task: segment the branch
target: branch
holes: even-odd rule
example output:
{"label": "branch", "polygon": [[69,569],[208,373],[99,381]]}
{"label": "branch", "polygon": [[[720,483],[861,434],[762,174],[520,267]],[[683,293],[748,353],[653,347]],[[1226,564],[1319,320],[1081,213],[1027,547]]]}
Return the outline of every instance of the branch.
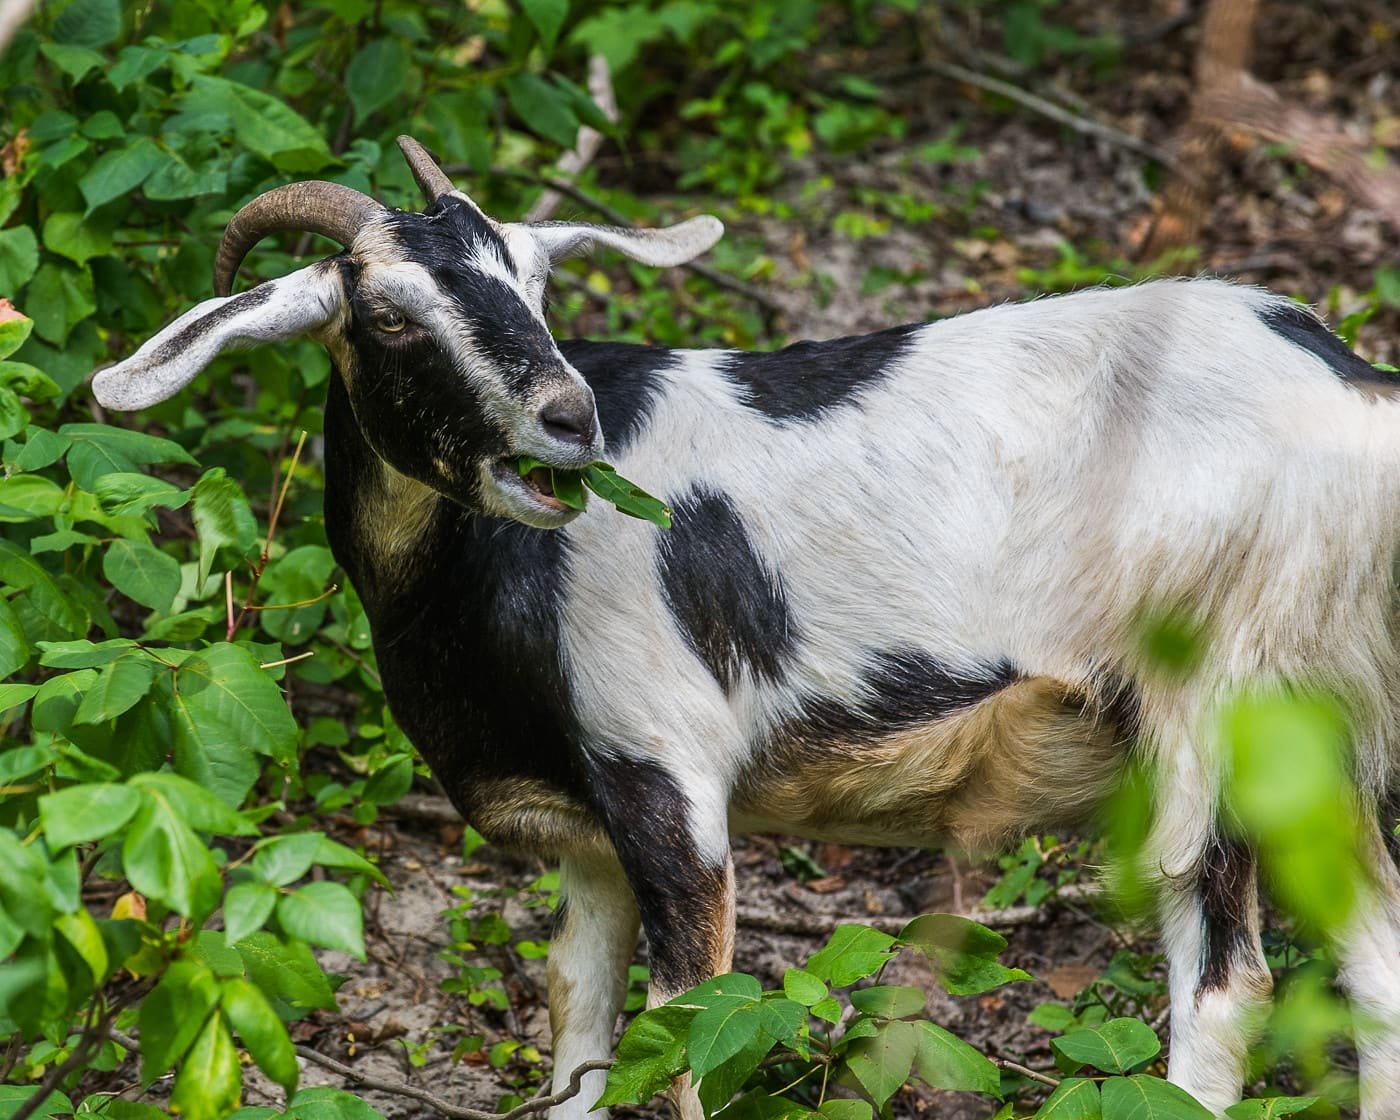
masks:
{"label": "branch", "polygon": [[1051,1077],[1008,1059],[991,1057],[992,1063],[999,1068],[1011,1071],[1053,1088],[1059,1086],[1061,1082],[1055,1078]]}
{"label": "branch", "polygon": [[[589,125],[580,125],[575,148],[562,156],[556,165],[555,175],[575,178],[591,163],[603,141],[603,135]],[[588,89],[591,96],[607,119],[615,124],[620,119],[608,64],[604,56],[596,54],[589,59]],[[538,199],[525,216],[526,222],[541,222],[551,218],[565,196],[551,187]]]}
{"label": "branch", "polygon": [[1078,115],[1048,100],[1001,79],[977,72],[954,63],[932,60],[907,68],[887,77],[887,82],[932,75],[969,85],[1007,99],[1042,116],[1082,134],[1101,139],[1155,161],[1179,175],[1187,175],[1187,171],[1172,153],[1096,118]]}
{"label": "branch", "polygon": [[388,1081],[362,1073],[303,1045],[296,1045],[296,1053],[301,1057],[371,1089],[387,1092],[422,1102],[452,1120],[511,1120],[545,1111],[576,1096],[581,1090],[583,1077],[589,1072],[611,1068],[613,1059],[597,1059],[582,1063],[574,1069],[567,1086],[558,1093],[534,1098],[505,1113],[495,1113],[458,1106],[431,1093],[403,1083]]}

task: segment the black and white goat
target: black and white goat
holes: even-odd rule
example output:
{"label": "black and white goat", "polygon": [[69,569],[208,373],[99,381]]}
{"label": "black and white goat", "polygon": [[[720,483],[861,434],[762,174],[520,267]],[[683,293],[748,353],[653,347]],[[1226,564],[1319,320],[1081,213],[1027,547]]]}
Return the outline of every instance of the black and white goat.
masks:
{"label": "black and white goat", "polygon": [[[343,186],[301,182],[259,196],[232,219],[216,262],[217,292],[93,383],[104,405],[132,410],[171,396],[227,347],[309,334],[325,342],[336,365],[326,408],[326,522],[336,556],[364,596],[390,707],[467,818],[491,840],[561,861],[564,901],[548,964],[557,1087],[579,1062],[609,1054],[640,920],[650,942],[655,1002],[729,967],[735,928],[731,834],[759,829],[881,844],[989,843],[1087,818],[1133,752],[1157,775],[1151,846],[1172,981],[1171,1078],[1217,1111],[1239,1098],[1250,1017],[1271,987],[1258,936],[1254,856],[1218,824],[1218,707],[1241,684],[1320,680],[1359,698],[1356,776],[1377,887],[1338,942],[1345,982],[1375,1023],[1360,1039],[1368,1118],[1400,1118],[1400,881],[1382,842],[1396,776],[1397,639],[1391,573],[1400,521],[1400,408],[1369,390],[1374,374],[1307,311],[1263,291],[1206,280],[1098,290],[762,354],[553,340],[542,315],[546,276],[561,256],[602,245],[652,265],[677,265],[708,249],[723,231],[712,217],[653,232],[492,221],[407,139],[401,142],[430,204],[422,214],[392,211]],[[521,454],[567,469],[601,456],[675,507],[668,533],[595,503],[581,517],[510,465]],[[1184,610],[1214,635],[1207,662],[1186,683],[1146,671],[1136,626],[1146,608]],[[261,236],[290,228],[334,237],[347,251],[238,295],[229,295],[240,261]],[[583,1116],[602,1085],[597,1073],[556,1116]]]}

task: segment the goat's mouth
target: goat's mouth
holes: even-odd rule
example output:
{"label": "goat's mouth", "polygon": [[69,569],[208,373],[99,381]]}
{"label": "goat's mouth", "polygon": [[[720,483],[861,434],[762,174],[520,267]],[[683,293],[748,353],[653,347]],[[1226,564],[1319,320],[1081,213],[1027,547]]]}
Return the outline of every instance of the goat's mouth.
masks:
{"label": "goat's mouth", "polygon": [[508,456],[496,460],[490,464],[490,473],[502,496],[512,508],[509,515],[535,524],[537,518],[542,519],[539,527],[552,527],[572,518],[582,508],[562,500],[556,491],[556,472],[564,475],[563,469],[553,468],[536,460],[528,460],[523,471],[520,456]]}

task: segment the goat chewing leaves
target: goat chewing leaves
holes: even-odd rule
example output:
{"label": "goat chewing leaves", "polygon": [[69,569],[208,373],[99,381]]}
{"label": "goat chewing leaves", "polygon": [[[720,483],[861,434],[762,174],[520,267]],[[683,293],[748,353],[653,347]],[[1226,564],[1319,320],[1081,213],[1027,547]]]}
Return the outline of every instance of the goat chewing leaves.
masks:
{"label": "goat chewing leaves", "polygon": [[516,461],[516,469],[522,478],[537,469],[549,470],[554,497],[571,509],[582,510],[585,506],[584,487],[615,506],[620,512],[639,519],[649,521],[664,529],[670,529],[672,510],[662,502],[623,477],[609,464],[598,461],[580,470],[554,468],[539,460],[528,456],[521,456]]}

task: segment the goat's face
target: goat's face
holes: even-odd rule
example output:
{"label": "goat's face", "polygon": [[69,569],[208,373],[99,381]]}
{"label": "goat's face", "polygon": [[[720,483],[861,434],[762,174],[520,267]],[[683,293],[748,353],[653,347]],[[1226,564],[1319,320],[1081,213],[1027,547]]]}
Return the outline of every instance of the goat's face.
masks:
{"label": "goat's face", "polygon": [[[311,334],[328,346],[363,435],[382,461],[472,510],[548,529],[562,525],[577,514],[554,497],[540,470],[522,479],[514,463],[523,455],[560,468],[579,468],[601,456],[602,441],[590,388],[562,356],[543,320],[544,288],[553,262],[601,243],[655,266],[682,263],[709,248],[723,231],[718,221],[703,216],[664,230],[624,230],[568,223],[506,224],[494,222],[453,186],[416,143],[399,141],[430,204],[422,214],[388,210],[357,192],[329,183],[292,184],[258,197],[231,220],[216,261],[215,284],[222,296],[200,305],[171,324],[124,362],[98,373],[93,385],[100,402],[112,408],[141,408],[175,394],[221,351],[236,344]],[[340,240],[347,252],[240,294],[228,295],[241,260],[256,241],[276,229],[309,229]]]}

